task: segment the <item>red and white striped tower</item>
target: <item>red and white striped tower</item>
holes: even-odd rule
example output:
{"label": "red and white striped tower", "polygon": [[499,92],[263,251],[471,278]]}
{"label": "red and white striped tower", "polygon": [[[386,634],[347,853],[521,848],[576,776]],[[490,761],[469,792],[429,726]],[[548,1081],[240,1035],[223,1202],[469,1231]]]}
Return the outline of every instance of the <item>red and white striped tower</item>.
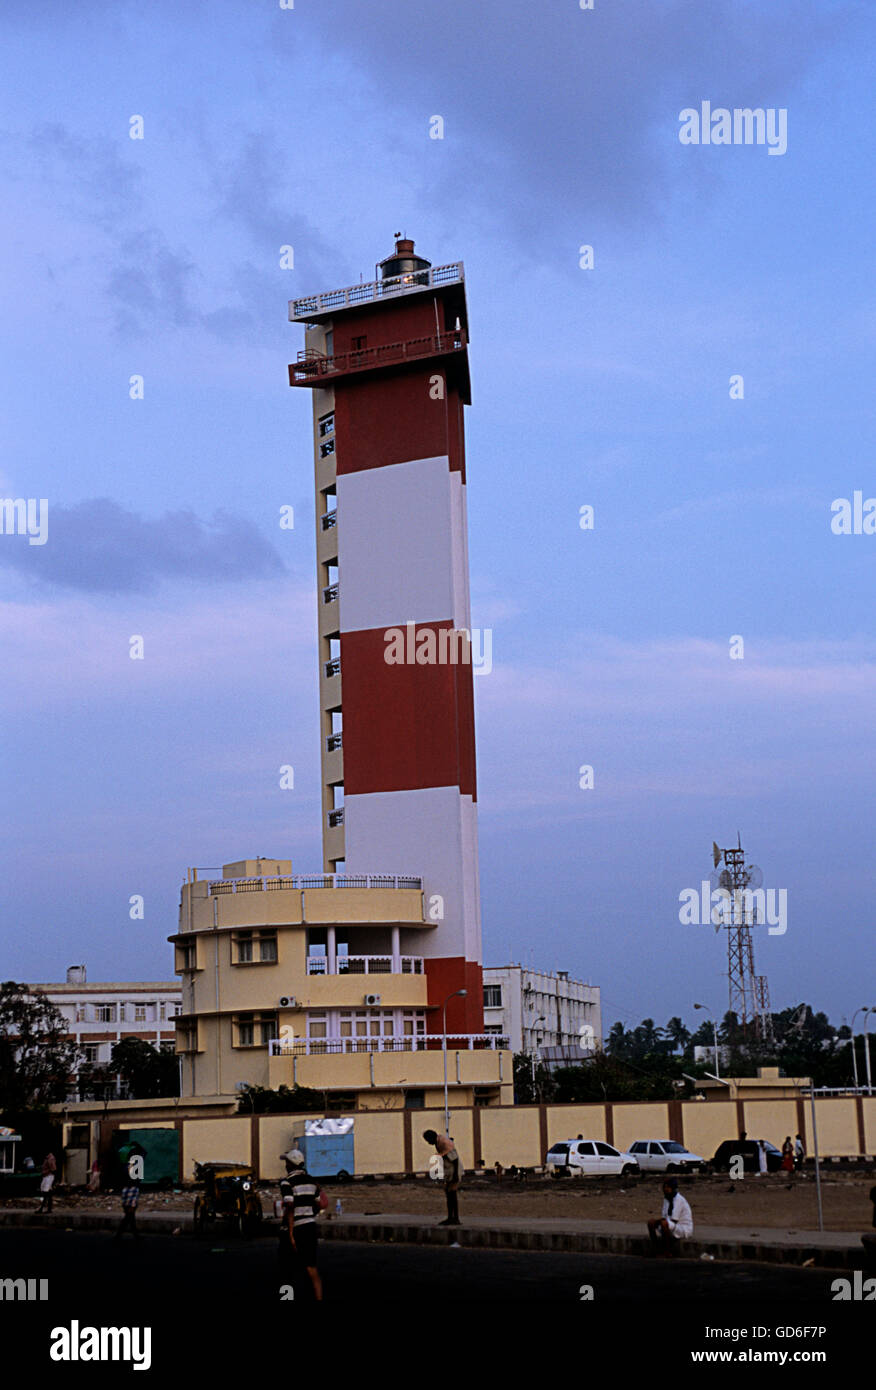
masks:
{"label": "red and white striped tower", "polygon": [[[441,1003],[457,989],[468,991],[447,1004],[448,1032],[483,1032],[483,1004],[474,734],[463,407],[470,399],[463,264],[435,267],[415,254],[412,240],[400,239],[372,282],[291,302],[290,319],[306,323],[306,347],[289,370],[291,385],[313,388],[317,511],[324,869],[342,874],[414,873],[423,875],[427,918],[435,930],[417,932],[416,949],[425,956],[429,999],[428,1032],[442,1031]],[[448,641],[447,633],[462,631],[467,637]]]}

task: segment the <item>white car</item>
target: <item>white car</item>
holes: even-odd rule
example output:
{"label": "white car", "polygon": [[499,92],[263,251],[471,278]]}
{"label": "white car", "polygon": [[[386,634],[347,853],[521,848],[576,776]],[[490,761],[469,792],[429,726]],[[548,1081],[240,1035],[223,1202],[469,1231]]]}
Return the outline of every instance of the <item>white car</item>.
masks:
{"label": "white car", "polygon": [[642,1171],[667,1173],[693,1171],[699,1168],[705,1161],[702,1157],[692,1153],[677,1141],[665,1140],[636,1140],[630,1147],[630,1154],[635,1156]]}
{"label": "white car", "polygon": [[594,1175],[613,1175],[638,1173],[639,1169],[635,1156],[630,1153],[620,1151],[603,1141],[580,1139],[556,1141],[547,1153],[545,1166],[548,1173],[564,1173]]}

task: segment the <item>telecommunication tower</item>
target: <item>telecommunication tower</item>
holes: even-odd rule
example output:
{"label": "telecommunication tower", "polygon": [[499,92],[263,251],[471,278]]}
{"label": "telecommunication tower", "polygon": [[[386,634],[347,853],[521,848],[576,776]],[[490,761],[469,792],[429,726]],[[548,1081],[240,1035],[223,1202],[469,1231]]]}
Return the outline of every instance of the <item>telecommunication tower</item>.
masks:
{"label": "telecommunication tower", "polygon": [[728,934],[728,966],[729,1010],[737,1015],[745,1039],[753,1037],[760,1042],[772,1042],[772,1020],[767,976],[755,974],[752,928],[758,921],[757,890],[762,887],[763,875],[758,865],[745,866],[745,853],[737,834],[737,847],[723,849],[713,842],[714,871],[711,877],[712,887],[728,894],[718,927],[726,927]]}

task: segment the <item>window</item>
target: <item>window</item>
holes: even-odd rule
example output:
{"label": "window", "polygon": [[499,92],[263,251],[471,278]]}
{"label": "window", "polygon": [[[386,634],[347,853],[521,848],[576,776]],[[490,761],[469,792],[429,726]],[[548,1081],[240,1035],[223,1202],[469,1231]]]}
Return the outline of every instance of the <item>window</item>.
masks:
{"label": "window", "polygon": [[96,1065],[99,1059],[99,1044],[85,1044],[82,1049],[84,1056],[85,1063],[88,1065]]}
{"label": "window", "polygon": [[318,432],[320,437],[333,433],[335,428],[335,422],[334,411],[318,419]]}
{"label": "window", "polygon": [[404,1108],[408,1110],[425,1109],[425,1089],[409,1089],[404,1092]]}
{"label": "window", "polygon": [[502,1025],[488,1025],[484,1024],[484,1034],[499,1035],[503,1034],[503,1029]]}
{"label": "window", "polygon": [[273,1039],[277,1038],[278,1034],[277,1020],[276,1015],[270,1015],[262,1014],[259,1021],[260,1035],[260,1041],[263,1046],[267,1046]]}
{"label": "window", "polygon": [[502,990],[501,985],[493,985],[484,985],[484,998],[483,1003],[485,1008],[502,1008]]}
{"label": "window", "polygon": [[138,1022],[145,1022],[147,1018],[147,1010],[145,1004],[133,1004],[133,1021]]}
{"label": "window", "polygon": [[367,345],[367,336],[364,335],[351,338],[351,351],[361,351],[365,349]]}
{"label": "window", "polygon": [[245,965],[260,963],[276,963],[278,958],[277,933],[274,928],[258,932],[248,931],[238,931],[233,935],[232,964]]}
{"label": "window", "polygon": [[320,444],[320,449],[319,451],[321,459],[327,457],[335,453],[335,440],[332,438]]}
{"label": "window", "polygon": [[178,958],[178,967],[181,971],[197,969],[196,943],[193,941],[185,941],[187,942],[177,943]]}
{"label": "window", "polygon": [[647,1146],[641,1141],[637,1141],[631,1145],[629,1152],[632,1153],[647,1153]]}
{"label": "window", "polygon": [[97,1022],[117,1022],[117,1004],[97,1004],[95,1007],[95,1017]]}
{"label": "window", "polygon": [[237,1023],[237,1046],[242,1047],[246,1047],[253,1046],[255,1041],[254,1032],[254,1022],[251,1015],[243,1015],[238,1018]]}
{"label": "window", "polygon": [[611,1146],[603,1142],[596,1142],[596,1149],[597,1153],[603,1156],[617,1157],[617,1151]]}
{"label": "window", "polygon": [[649,1146],[649,1151],[651,1155],[655,1155],[662,1156],[662,1150],[660,1144],[652,1141]]}
{"label": "window", "polygon": [[578,1154],[584,1156],[594,1156],[594,1147],[592,1142],[586,1141],[578,1143]]}

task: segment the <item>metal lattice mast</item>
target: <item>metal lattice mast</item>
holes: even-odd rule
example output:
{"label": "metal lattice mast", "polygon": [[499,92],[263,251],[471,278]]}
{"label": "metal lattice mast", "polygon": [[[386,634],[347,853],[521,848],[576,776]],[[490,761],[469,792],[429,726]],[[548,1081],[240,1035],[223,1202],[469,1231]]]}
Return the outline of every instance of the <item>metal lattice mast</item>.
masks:
{"label": "metal lattice mast", "polygon": [[728,931],[728,990],[730,1011],[736,1014],[744,1037],[753,1032],[760,1042],[772,1040],[772,1024],[767,977],[755,973],[752,927],[756,921],[756,910],[753,904],[752,884],[756,889],[762,876],[756,866],[746,868],[744,851],[739,840],[736,848],[724,849],[713,846],[715,868],[723,858],[724,867],[718,878],[718,886],[729,894],[729,909],[724,912],[722,923]]}

